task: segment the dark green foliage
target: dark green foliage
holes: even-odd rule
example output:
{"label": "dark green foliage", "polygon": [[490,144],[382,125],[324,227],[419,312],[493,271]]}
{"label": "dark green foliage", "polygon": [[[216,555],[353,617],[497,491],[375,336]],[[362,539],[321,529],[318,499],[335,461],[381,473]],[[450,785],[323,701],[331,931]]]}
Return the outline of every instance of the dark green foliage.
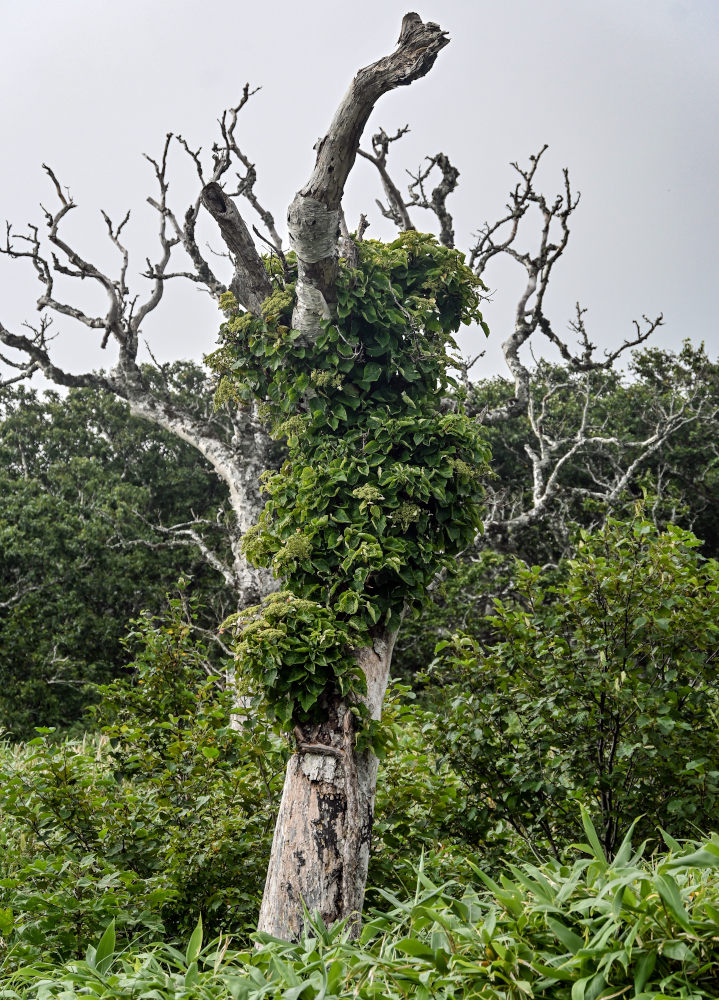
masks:
{"label": "dark green foliage", "polygon": [[[489,456],[478,425],[454,402],[455,412],[441,413],[436,397],[457,387],[450,376],[452,336],[460,324],[480,320],[478,282],[457,252],[439,246],[433,237],[411,232],[386,245],[369,240],[360,244],[358,269],[341,268],[338,284],[338,316],[312,343],[290,326],[294,286],[281,287],[264,303],[262,320],[245,313],[231,316],[222,328],[223,346],[209,361],[223,376],[221,399],[232,393],[241,400],[261,399],[276,436],[287,436],[288,458],[279,472],[266,476],[267,503],[256,530],[247,537],[246,552],[259,565],[271,565],[291,592],[305,601],[303,614],[309,617],[312,601],[316,612],[306,628],[316,633],[334,626],[338,665],[334,677],[350,677],[338,637],[347,628],[363,642],[375,626],[395,626],[405,605],[423,600],[434,574],[473,539],[480,527],[481,478]],[[267,690],[269,700],[283,721],[305,719],[323,695],[319,680],[299,667],[308,632],[285,633],[283,644],[295,641],[297,656],[286,661],[284,676],[274,663],[257,669],[267,656],[256,646],[264,632],[259,623],[266,609],[240,621],[240,654]]]}
{"label": "dark green foliage", "polygon": [[[126,933],[165,931],[160,912],[174,894],[170,885],[144,878],[136,871],[121,844],[122,834],[142,840],[148,817],[142,818],[131,794],[124,795],[112,777],[106,740],[63,745],[39,735],[23,749],[6,750],[2,759],[0,803],[2,822],[0,861],[0,894],[4,917],[2,958],[11,968],[37,956],[62,960],[79,955],[111,918],[119,922]],[[117,816],[117,805],[127,813]]]}
{"label": "dark green foliage", "polygon": [[11,911],[5,933],[12,963],[39,954],[66,957],[81,954],[112,915],[123,937],[141,930],[182,936],[191,929],[200,913],[213,934],[226,927],[243,937],[255,926],[284,761],[284,749],[256,719],[247,718],[237,731],[230,726],[231,690],[219,690],[216,678],[207,678],[207,650],[191,637],[192,623],[186,620],[183,600],[173,600],[167,620],[141,619],[131,639],[140,648],[130,667],[132,680],[115,682],[105,690],[100,714],[106,726],[103,736],[80,742],[57,742],[50,732],[3,756],[0,786],[0,815],[3,845],[0,855],[1,905]]}
{"label": "dark green foliage", "polygon": [[403,624],[398,636],[393,659],[393,673],[419,688],[434,657],[435,648],[438,642],[458,632],[480,639],[488,634],[486,615],[493,609],[494,600],[514,591],[515,581],[515,557],[486,547],[488,541],[482,536],[476,548],[471,547],[460,554],[443,579],[437,581],[424,605],[411,610]]}
{"label": "dark green foliage", "polygon": [[365,690],[364,677],[350,654],[350,649],[359,639],[358,632],[321,604],[297,597],[287,590],[268,595],[261,607],[252,607],[230,617],[224,624],[236,626],[239,635],[236,651],[244,672],[264,689],[266,700],[276,718],[286,725],[294,721],[305,721],[328,687],[336,688],[342,695]]}
{"label": "dark green foliage", "polygon": [[[366,905],[386,908],[383,891],[402,893],[411,891],[415,884],[417,860],[423,856],[425,872],[436,881],[459,880],[471,877],[470,861],[476,858],[476,844],[471,842],[471,829],[466,838],[463,834],[463,819],[467,802],[465,785],[461,777],[446,762],[441,760],[425,734],[425,730],[433,731],[436,719],[434,713],[422,708],[409,687],[397,684],[390,688],[383,707],[382,729],[388,744],[379,769],[377,787]],[[515,846],[521,846],[520,838],[515,838]]]}
{"label": "dark green foliage", "polygon": [[719,652],[719,563],[698,556],[699,541],[690,533],[671,525],[663,534],[639,516],[630,522],[609,521],[604,529],[580,535],[575,557],[555,571],[517,566],[517,600],[499,603],[489,623],[493,638],[482,646],[468,636],[441,644],[440,675],[450,687],[441,692],[453,707],[434,732],[437,745],[467,782],[470,806],[466,821],[485,836],[501,821],[536,843],[550,845],[557,853],[578,836],[576,802],[583,801],[596,821],[604,847],[610,855],[637,816],[639,835],[655,840],[659,825],[680,837],[713,827],[719,806],[719,746],[716,739],[719,698],[716,669]]}
{"label": "dark green foliage", "polygon": [[294,944],[257,934],[257,948],[236,952],[225,939],[203,946],[203,927],[199,923],[182,951],[160,943],[127,953],[116,946],[112,924],[82,961],[63,967],[39,963],[8,980],[6,997],[25,1000],[39,996],[69,1000],[89,994],[114,1000],[136,998],[212,1000],[305,1000],[343,1000],[349,996],[365,1000],[431,1000],[525,1000],[532,997],[550,1000],[610,1000],[619,996],[640,1000],[715,1000],[719,987],[719,840],[681,847],[673,843],[671,851],[648,861],[626,841],[611,865],[604,856],[591,823],[584,816],[585,856],[570,867],[552,863],[508,867],[497,883],[476,868],[475,885],[436,885],[420,867],[412,896],[387,894],[390,911],[374,915],[365,925],[360,942],[349,941],[341,923],[330,929],[308,918],[309,934]]}
{"label": "dark green foliage", "polygon": [[[8,946],[7,967],[51,954],[59,961],[79,956],[112,917],[120,943],[137,934],[158,935],[178,945],[201,915],[208,932],[231,931],[236,940],[248,937],[256,923],[287,750],[250,707],[237,730],[228,725],[234,694],[208,675],[207,649],[193,637],[186,599],[181,592],[164,619],[141,618],[127,641],[136,651],[125,678],[105,687],[97,710],[103,734],[78,741],[61,741],[46,731],[24,746],[6,747],[0,758],[0,964]],[[440,878],[468,870],[465,859],[468,847],[448,826],[461,808],[462,794],[459,780],[436,762],[420,731],[427,717],[409,707],[407,690],[390,698],[384,733],[394,749],[379,780],[372,874],[382,885],[400,890],[414,879],[411,858],[425,848],[431,855],[426,869]],[[441,850],[435,844],[439,834],[446,840]]]}
{"label": "dark green foliage", "polygon": [[[107,395],[86,390],[70,391],[64,398],[49,392],[42,397],[22,389],[3,392],[0,428],[0,679],[0,726],[16,737],[32,735],[34,725],[53,726],[63,730],[77,723],[92,695],[92,685],[108,681],[122,670],[125,661],[120,642],[129,621],[144,609],[159,610],[167,592],[182,571],[193,574],[195,588],[216,611],[205,613],[205,625],[224,617],[223,602],[228,599],[223,583],[189,547],[165,548],[151,525],[186,521],[191,510],[214,519],[226,490],[193,448],[173,436],[129,416],[126,405]],[[219,530],[216,541],[221,551],[224,541]]]}
{"label": "dark green foliage", "polygon": [[[486,617],[495,598],[504,598],[514,588],[514,556],[538,566],[571,555],[576,530],[600,525],[607,515],[631,517],[635,502],[647,496],[647,510],[658,525],[673,523],[693,531],[702,541],[702,554],[719,558],[719,460],[716,443],[719,439],[719,365],[709,359],[704,348],[686,343],[679,352],[648,348],[635,352],[628,378],[610,370],[584,375],[541,362],[534,374],[531,389],[536,400],[544,400],[543,429],[552,441],[570,440],[577,428],[585,398],[585,379],[592,379],[587,425],[609,441],[605,444],[577,454],[558,471],[558,492],[536,523],[509,532],[490,529],[458,559],[447,580],[432,592],[431,601],[404,621],[395,650],[394,667],[406,679],[426,670],[437,642],[460,630],[483,642],[487,637]],[[492,455],[490,486],[500,498],[498,517],[510,516],[531,506],[531,463],[525,448],[537,446],[527,416],[522,414],[485,428]],[[594,489],[598,482],[611,481],[616,468],[624,468],[640,453],[636,443],[649,439],[666,413],[679,411],[683,406],[690,420],[646,458],[613,506],[573,493],[576,488]],[[505,378],[497,377],[470,385],[470,401],[479,411],[508,403],[514,388]]]}

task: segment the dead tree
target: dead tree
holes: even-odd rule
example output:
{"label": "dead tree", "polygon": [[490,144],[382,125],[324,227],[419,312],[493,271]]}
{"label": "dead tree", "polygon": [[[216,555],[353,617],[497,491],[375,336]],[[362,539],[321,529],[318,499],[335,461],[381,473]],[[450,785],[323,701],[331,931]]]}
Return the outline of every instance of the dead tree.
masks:
{"label": "dead tree", "polygon": [[[255,168],[239,148],[235,136],[238,114],[253,92],[246,86],[239,104],[223,114],[220,124],[222,140],[214,146],[211,175],[206,178],[199,150],[193,151],[182,137],[167,134],[160,158],[150,158],[159,193],[147,200],[157,211],[159,222],[159,252],[154,260],[147,259],[145,276],[151,280],[150,293],[144,298],[130,290],[129,255],[122,238],[130,213],[117,225],[103,212],[108,237],[118,253],[119,265],[114,276],[105,272],[63,238],[62,221],[77,205],[49,166],[45,166],[57,204],[53,209],[44,209],[47,250],[39,227],[31,224],[25,233],[17,233],[8,225],[3,253],[11,258],[29,261],[43,290],[37,301],[40,323],[25,326],[29,332],[13,333],[0,322],[0,341],[18,354],[0,357],[11,369],[6,384],[41,371],[48,379],[63,387],[87,387],[111,393],[126,401],[131,413],[167,429],[196,448],[227,486],[232,512],[230,538],[233,560],[229,566],[201,538],[197,525],[174,532],[174,542],[191,542],[236,591],[240,604],[253,604],[274,585],[266,572],[250,567],[241,551],[241,537],[256,520],[262,506],[258,485],[260,473],[270,464],[270,442],[255,407],[212,413],[209,390],[193,405],[177,390],[170,365],[142,366],[138,360],[144,322],[161,305],[166,283],[179,277],[204,287],[217,301],[228,288],[217,276],[196,241],[196,221],[203,205],[216,220],[232,260],[234,273],[229,288],[246,308],[256,312],[270,289],[266,270],[235,204],[219,184],[238,160],[245,171],[234,194],[243,195],[259,213],[272,245],[279,242],[271,215],[260,206],[254,193]],[[75,374],[59,368],[52,357],[53,319],[64,317],[97,334],[103,349],[113,346],[117,354],[112,368]],[[168,203],[168,157],[173,143],[180,146],[195,165],[201,189],[181,218]],[[59,276],[97,284],[108,298],[105,315],[91,315],[61,298],[55,291]],[[169,261],[178,248],[184,249],[193,269],[184,271],[171,271]]]}
{"label": "dead tree", "polygon": [[[259,514],[258,476],[268,464],[268,440],[255,409],[238,409],[231,417],[231,432],[179,405],[160,365],[150,378],[137,359],[143,321],[161,303],[166,282],[180,277],[202,284],[217,300],[228,289],[245,309],[257,316],[271,288],[268,274],[232,195],[222,185],[231,164],[239,159],[245,172],[236,191],[259,211],[272,252],[282,253],[272,217],[260,206],[253,192],[255,169],[236,144],[235,128],[239,111],[250,96],[246,86],[241,103],[223,117],[211,175],[205,176],[199,150],[193,151],[184,139],[168,135],[160,159],[152,160],[159,193],[151,202],[159,216],[160,254],[146,266],[153,290],[144,300],[131,294],[128,283],[129,258],[121,236],[128,217],[117,226],[106,216],[107,234],[121,258],[118,274],[112,278],[80,254],[61,235],[62,220],[76,205],[50,168],[46,168],[59,204],[54,211],[44,210],[50,254],[44,250],[38,226],[16,236],[8,227],[5,254],[31,262],[43,289],[38,304],[42,321],[28,333],[15,333],[0,324],[0,340],[26,359],[16,362],[12,378],[38,370],[59,385],[95,387],[126,399],[133,414],[157,423],[195,446],[227,484],[236,521],[233,574],[240,603],[253,603],[275,585],[268,574],[249,567],[241,551],[241,537]],[[290,760],[259,927],[288,938],[301,930],[303,903],[330,922],[361,911],[368,857],[377,762],[371,753],[356,755],[349,730],[332,734],[321,751],[305,746]],[[308,183],[298,193],[289,209],[290,244],[297,254],[299,274],[293,324],[310,339],[335,308],[342,195],[368,118],[382,94],[426,75],[449,38],[438,26],[411,13],[404,18],[396,50],[357,73],[317,151],[317,162]],[[50,351],[51,314],[68,317],[98,334],[103,348],[114,342],[118,359],[109,371],[72,374],[55,365]],[[167,156],[174,139],[195,163],[202,190],[180,220],[168,203]],[[367,677],[367,700],[372,715],[379,717],[388,675],[394,635],[376,636],[372,647],[356,652]],[[219,280],[198,245],[194,230],[202,206],[215,218],[235,271],[229,287]],[[54,294],[57,275],[99,283],[108,298],[108,309],[104,316],[89,315]],[[172,271],[169,266],[174,249],[181,246],[191,261],[192,270]],[[304,865],[297,864],[301,849]]]}
{"label": "dead tree", "polygon": [[[575,315],[568,325],[577,347],[557,333],[547,314],[545,301],[551,275],[569,242],[571,217],[579,205],[580,195],[572,190],[568,171],[564,169],[562,191],[548,199],[535,184],[546,145],[530,158],[528,167],[512,164],[518,179],[509,196],[505,214],[480,228],[467,260],[478,276],[487,281],[494,259],[510,258],[527,276],[516,305],[514,328],[501,344],[513,391],[504,403],[491,409],[477,407],[468,372],[482,355],[460,367],[468,394],[467,408],[484,426],[501,427],[518,418],[527,420],[530,428],[524,447],[530,463],[529,493],[509,494],[503,484],[487,484],[488,500],[483,545],[512,547],[512,537],[532,525],[554,518],[548,529],[567,537],[567,495],[598,501],[606,511],[619,502],[633,481],[670,438],[697,421],[716,422],[715,402],[696,384],[677,384],[667,400],[658,401],[646,415],[646,434],[633,440],[609,433],[601,407],[602,375],[613,371],[625,355],[646,342],[663,323],[663,316],[635,321],[633,333],[617,348],[599,353],[586,328],[586,311],[577,303]],[[387,163],[390,147],[408,133],[407,125],[391,136],[382,128],[372,138],[372,152],[360,150],[360,154],[377,168],[388,203],[376,202],[382,214],[403,230],[415,229],[414,209],[425,209],[435,216],[441,243],[454,247],[454,224],[446,200],[456,187],[459,173],[444,152],[429,157],[410,177],[406,196],[392,177]],[[550,417],[552,398],[572,393],[577,399],[576,420],[560,425]],[[558,352],[562,364],[540,374],[534,355],[535,339],[543,338]],[[565,472],[582,462],[592,484],[568,486]]]}
{"label": "dead tree", "polygon": [[[19,235],[8,228],[4,254],[31,263],[41,285],[39,325],[19,334],[0,324],[0,342],[18,354],[0,357],[12,368],[8,382],[40,371],[58,385],[94,387],[126,400],[132,413],[162,426],[196,447],[228,487],[235,525],[232,534],[233,566],[223,568],[190,521],[174,527],[176,536],[193,542],[236,589],[239,604],[253,604],[276,585],[269,573],[248,566],[240,542],[261,511],[258,478],[269,463],[269,441],[256,408],[235,408],[216,414],[186,405],[173,390],[171,374],[159,364],[151,373],[137,362],[143,323],[161,303],[167,281],[184,278],[205,288],[217,300],[230,290],[242,307],[257,317],[271,288],[267,270],[236,202],[243,197],[257,213],[267,235],[261,237],[262,249],[283,257],[273,217],[254,194],[255,167],[240,148],[235,135],[238,115],[251,93],[246,86],[240,103],[223,115],[210,169],[182,137],[168,134],[160,158],[151,160],[158,192],[150,201],[159,216],[159,253],[146,269],[152,288],[144,299],[130,292],[128,253],[122,241],[126,218],[118,226],[105,216],[108,235],[120,258],[116,276],[110,277],[68,243],[62,235],[63,219],[76,205],[48,167],[58,207],[45,211],[47,249],[36,225]],[[412,214],[421,209],[435,215],[443,244],[454,246],[454,226],[447,202],[458,181],[458,172],[444,152],[433,155],[412,175],[406,198],[391,177],[387,164],[390,147],[407,129],[374,135],[371,153],[358,148],[368,118],[383,94],[427,75],[448,38],[438,25],[408,13],[395,51],[357,73],[318,147],[314,170],[289,207],[288,228],[299,269],[293,324],[309,341],[335,312],[339,255],[352,259],[352,242],[341,211],[345,185],[358,153],[378,169],[387,202],[380,210],[402,229],[414,228]],[[502,219],[481,229],[467,259],[481,277],[496,256],[510,256],[526,273],[526,284],[517,304],[514,330],[504,339],[503,351],[513,384],[513,396],[496,410],[477,412],[477,420],[495,426],[520,416],[529,418],[534,439],[529,446],[533,475],[532,505],[517,511],[496,498],[490,505],[489,527],[506,532],[543,517],[559,490],[562,469],[572,458],[613,445],[590,420],[591,380],[586,381],[587,403],[576,426],[553,437],[544,414],[552,387],[540,398],[533,389],[532,372],[522,351],[533,337],[543,336],[557,348],[569,372],[587,374],[611,367],[622,352],[646,340],[662,318],[641,326],[621,348],[597,360],[580,315],[575,326],[581,345],[576,354],[555,332],[544,311],[545,295],[552,270],[567,246],[570,218],[578,203],[565,172],[563,192],[549,201],[534,186],[543,149],[526,170],[514,164],[519,179]],[[289,763],[260,917],[260,929],[284,938],[296,936],[303,928],[303,906],[319,912],[327,923],[361,913],[369,852],[377,761],[370,752],[357,753],[349,730],[339,718],[333,728],[326,725],[321,742],[308,742],[303,735]],[[103,348],[114,345],[117,359],[107,371],[72,374],[58,367],[51,354],[51,319],[64,316],[97,333]],[[666,411],[653,434],[633,445],[630,461],[617,463],[614,476],[594,485],[601,496],[617,495],[647,458],[695,413],[690,400]],[[377,632],[372,645],[355,653],[366,676],[370,714],[379,719],[396,635]],[[194,163],[200,187],[196,198],[181,217],[168,202],[168,154],[178,145]],[[196,226],[202,207],[214,218],[234,268],[229,285],[221,281],[197,243]],[[108,303],[105,315],[90,315],[55,294],[56,276],[90,281],[102,287]],[[531,210],[541,217],[539,246],[520,249],[521,224]],[[171,270],[170,262],[181,248],[191,264],[185,270]],[[228,190],[228,176],[234,163],[242,168],[235,189]]]}
{"label": "dead tree", "polygon": [[[280,937],[293,937],[303,928],[302,901],[311,912],[317,910],[327,923],[361,914],[368,865],[378,761],[372,752],[357,753],[343,720],[338,718],[334,731],[327,727],[322,746],[303,744],[289,761],[260,915],[259,928]],[[359,71],[341,102],[325,136],[318,143],[316,164],[308,183],[297,193],[288,213],[289,240],[298,257],[297,297],[292,325],[311,339],[320,332],[322,322],[336,315],[336,280],[339,263],[337,250],[343,189],[358,152],[361,135],[375,104],[384,93],[426,75],[449,38],[434,22],[423,23],[417,14],[408,14],[403,21],[399,42],[393,53]],[[367,680],[367,705],[373,718],[380,719],[396,633],[378,631],[371,646],[354,651]]]}

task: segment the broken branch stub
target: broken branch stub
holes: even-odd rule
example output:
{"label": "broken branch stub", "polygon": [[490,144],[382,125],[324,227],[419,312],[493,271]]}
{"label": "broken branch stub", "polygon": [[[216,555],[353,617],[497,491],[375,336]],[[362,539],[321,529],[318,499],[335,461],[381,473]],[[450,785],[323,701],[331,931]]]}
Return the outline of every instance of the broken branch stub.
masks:
{"label": "broken branch stub", "polygon": [[339,105],[326,134],[318,143],[316,163],[308,183],[298,192],[288,211],[288,225],[291,247],[296,251],[298,259],[297,305],[292,325],[312,337],[322,322],[333,315],[336,301],[337,253],[341,202],[346,181],[356,158],[362,133],[378,98],[397,87],[407,85],[427,74],[433,65],[439,52],[449,41],[446,32],[433,22],[424,23],[416,13],[405,15],[397,47],[392,53],[359,70]]}
{"label": "broken branch stub", "polygon": [[255,315],[260,315],[261,303],[271,294],[271,284],[266,270],[249,232],[234,202],[225,193],[218,182],[212,181],[202,189],[202,202],[218,224],[224,241],[234,259],[235,271],[230,287],[238,302]]}

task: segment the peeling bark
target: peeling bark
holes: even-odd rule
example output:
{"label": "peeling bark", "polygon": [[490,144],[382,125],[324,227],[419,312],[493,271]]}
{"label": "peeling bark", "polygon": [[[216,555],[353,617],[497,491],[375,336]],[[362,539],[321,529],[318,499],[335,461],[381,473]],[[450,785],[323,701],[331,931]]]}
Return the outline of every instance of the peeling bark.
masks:
{"label": "peeling bark", "polygon": [[[352,718],[343,702],[331,707],[328,719],[322,727],[322,743],[299,742],[298,750],[288,762],[258,926],[259,930],[287,940],[297,939],[305,929],[304,906],[311,914],[318,913],[328,926],[345,918],[358,931],[364,896],[370,851],[378,762],[372,751],[356,753],[353,733],[346,720]],[[372,718],[380,719],[396,633],[382,633],[375,638],[372,646],[355,650],[355,657],[367,679],[366,703]]]}

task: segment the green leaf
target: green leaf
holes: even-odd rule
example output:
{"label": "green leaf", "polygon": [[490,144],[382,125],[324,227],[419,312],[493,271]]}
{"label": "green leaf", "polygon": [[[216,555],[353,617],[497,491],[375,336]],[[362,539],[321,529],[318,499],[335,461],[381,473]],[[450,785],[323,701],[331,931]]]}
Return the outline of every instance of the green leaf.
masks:
{"label": "green leaf", "polygon": [[596,860],[604,862],[605,866],[607,861],[605,852],[599,840],[598,835],[584,804],[580,804],[582,825]]}
{"label": "green leaf", "polygon": [[110,921],[97,946],[94,958],[94,964],[100,974],[104,975],[110,966],[114,954],[116,938],[115,925],[115,919]]}
{"label": "green leaf", "polygon": [[643,992],[648,981],[654,969],[657,959],[657,950],[654,948],[641,957],[637,965],[634,980],[634,989],[637,994]]}
{"label": "green leaf", "polygon": [[415,957],[419,957],[430,961],[434,961],[434,951],[425,943],[413,938],[403,938],[395,943],[396,949],[404,953]]}
{"label": "green leaf", "polygon": [[572,987],[571,996],[571,1000],[597,1000],[605,985],[606,981],[603,975],[600,973],[584,977],[576,981]]}
{"label": "green leaf", "polygon": [[584,945],[584,940],[580,937],[560,921],[548,915],[547,920],[547,924],[564,947],[573,954],[579,951]]}
{"label": "green leaf", "polygon": [[654,878],[653,882],[666,907],[679,925],[686,931],[691,933],[692,928],[689,916],[684,906],[676,883],[670,875],[661,875],[657,874]]}
{"label": "green leaf", "polygon": [[710,842],[703,848],[694,852],[670,859],[666,864],[666,868],[715,868],[719,867],[719,850],[716,845]]}
{"label": "green leaf", "polygon": [[378,363],[374,362],[370,362],[364,365],[362,380],[365,382],[370,383],[377,381],[382,373],[382,366]]}
{"label": "green leaf", "polygon": [[202,916],[200,915],[196,926],[191,935],[186,951],[185,960],[188,967],[197,960],[202,947],[203,933],[203,929]]}

